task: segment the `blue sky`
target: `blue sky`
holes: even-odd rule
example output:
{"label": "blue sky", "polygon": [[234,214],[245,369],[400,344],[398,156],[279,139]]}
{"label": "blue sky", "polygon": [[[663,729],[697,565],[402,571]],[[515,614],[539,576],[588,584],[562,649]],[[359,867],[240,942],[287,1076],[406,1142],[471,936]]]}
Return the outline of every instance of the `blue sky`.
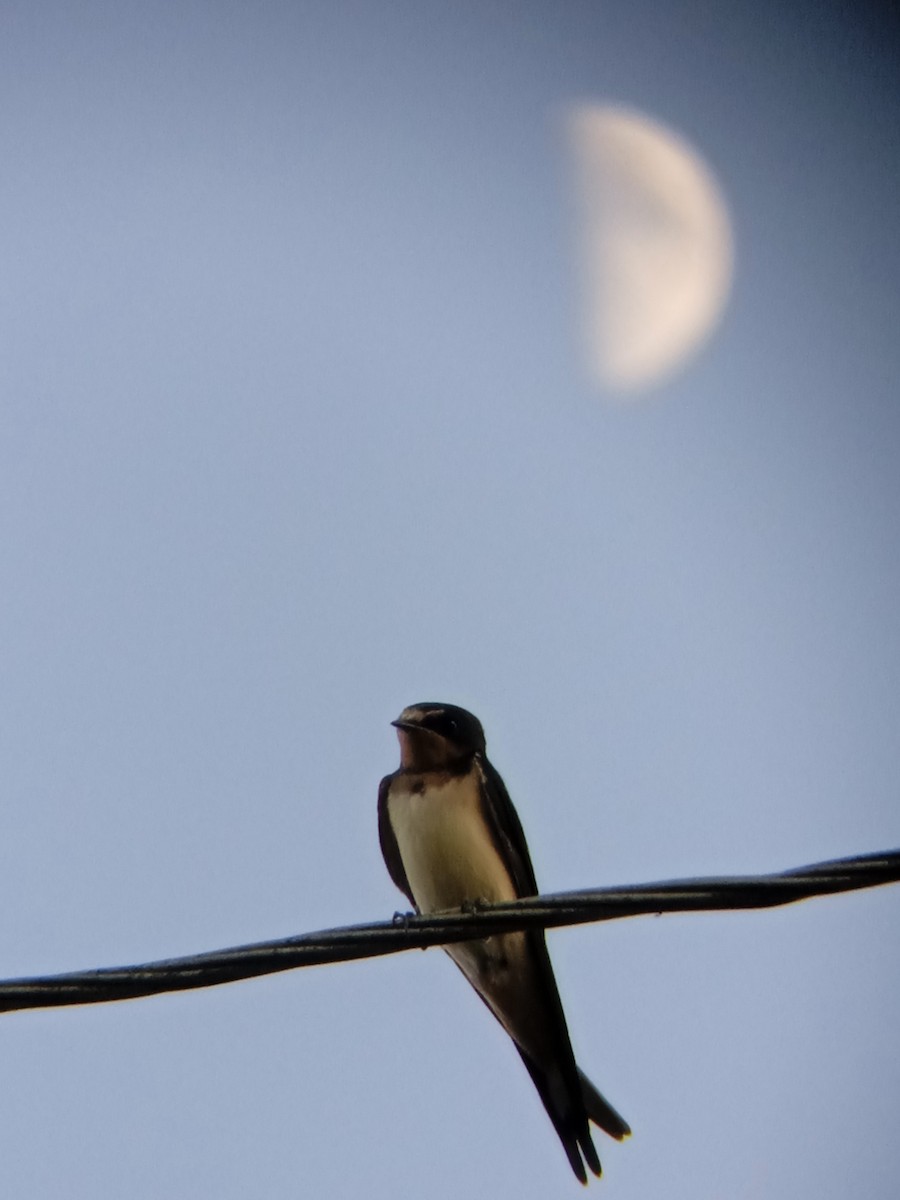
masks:
{"label": "blue sky", "polygon": [[[474,709],[518,807],[545,890],[703,874],[766,871],[900,844],[900,477],[896,33],[874,7],[658,4],[552,4],[5,4],[0,42],[0,649],[2,974],[7,977],[152,959],[390,915],[401,903],[379,858],[375,822],[376,783],[398,760],[390,719],[414,700],[446,699]],[[518,1058],[442,954],[432,951],[124,1005],[3,1017],[0,1167],[7,1194],[55,1198],[122,1189],[138,1196],[557,1195],[578,1190]],[[773,912],[631,921],[552,934],[550,944],[579,1062],[634,1126],[627,1145],[599,1144],[607,1196],[889,1198],[898,1172],[897,892],[886,889]],[[584,376],[577,346],[577,269],[564,113],[577,100],[629,104],[682,133],[711,163],[733,212],[737,264],[732,299],[718,332],[682,375],[635,403],[603,395]]]}

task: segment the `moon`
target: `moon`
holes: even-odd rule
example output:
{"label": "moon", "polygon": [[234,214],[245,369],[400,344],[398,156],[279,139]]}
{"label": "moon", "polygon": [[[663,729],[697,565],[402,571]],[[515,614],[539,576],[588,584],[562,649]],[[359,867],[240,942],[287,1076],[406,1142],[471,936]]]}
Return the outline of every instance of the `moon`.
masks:
{"label": "moon", "polygon": [[589,374],[601,387],[620,392],[644,391],[674,374],[701,346],[721,318],[730,291],[734,257],[732,231],[727,206],[713,173],[697,151],[677,134],[636,111],[610,106],[578,105],[569,112],[568,127],[576,168],[579,257],[583,280],[582,321]]}

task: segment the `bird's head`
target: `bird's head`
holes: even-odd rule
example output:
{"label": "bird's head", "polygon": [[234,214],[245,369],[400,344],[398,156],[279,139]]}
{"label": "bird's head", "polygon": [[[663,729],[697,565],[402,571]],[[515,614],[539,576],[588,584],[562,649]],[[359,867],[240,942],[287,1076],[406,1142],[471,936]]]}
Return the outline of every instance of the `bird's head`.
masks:
{"label": "bird's head", "polygon": [[486,750],[484,731],[478,719],[465,709],[449,704],[428,702],[408,706],[392,724],[397,728],[401,751],[401,767],[412,770],[440,769],[470,759],[477,753],[484,755]]}

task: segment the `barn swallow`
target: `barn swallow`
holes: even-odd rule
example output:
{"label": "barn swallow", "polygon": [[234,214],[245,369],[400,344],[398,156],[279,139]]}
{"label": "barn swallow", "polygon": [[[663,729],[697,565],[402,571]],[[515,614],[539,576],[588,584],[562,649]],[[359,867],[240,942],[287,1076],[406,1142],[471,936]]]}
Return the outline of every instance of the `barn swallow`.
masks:
{"label": "barn swallow", "polygon": [[[538,895],[538,889],[521,825],[502,779],[487,758],[484,732],[478,719],[466,710],[449,704],[425,703],[408,706],[392,724],[397,728],[401,755],[400,769],[382,779],[378,797],[379,841],[390,877],[420,913],[426,914]],[[577,1067],[543,932],[534,929],[449,945],[444,948],[514,1042],[561,1141],[575,1176],[586,1184],[585,1164],[598,1177],[602,1167],[592,1140],[590,1121],[619,1141],[631,1132],[628,1125]]]}

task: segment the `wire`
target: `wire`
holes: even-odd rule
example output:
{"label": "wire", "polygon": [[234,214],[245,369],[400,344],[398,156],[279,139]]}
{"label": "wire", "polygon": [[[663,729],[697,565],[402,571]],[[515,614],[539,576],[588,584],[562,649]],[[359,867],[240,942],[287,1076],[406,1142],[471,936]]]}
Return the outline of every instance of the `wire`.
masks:
{"label": "wire", "polygon": [[202,988],[303,967],[362,959],[530,928],[553,928],[651,914],[769,908],[811,897],[867,888],[900,881],[900,849],[815,864],[776,874],[692,879],[546,895],[490,906],[473,906],[471,911],[424,916],[396,914],[392,921],[358,925],[128,967],[97,969],[67,974],[0,981],[0,1012],[118,1001],[166,992]]}

